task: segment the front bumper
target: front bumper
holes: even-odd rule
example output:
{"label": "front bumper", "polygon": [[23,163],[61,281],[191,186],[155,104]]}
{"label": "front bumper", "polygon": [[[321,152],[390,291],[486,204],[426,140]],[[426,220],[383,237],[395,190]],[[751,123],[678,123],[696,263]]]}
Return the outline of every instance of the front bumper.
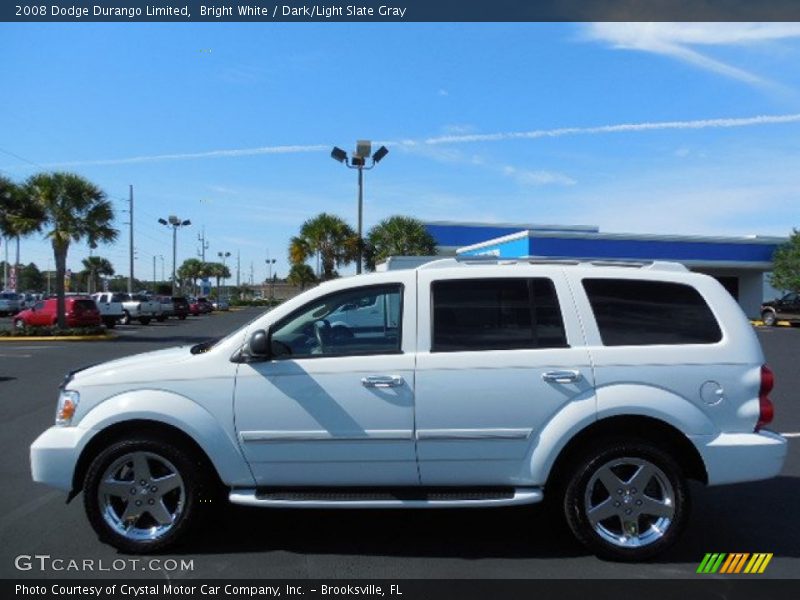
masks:
{"label": "front bumper", "polygon": [[692,438],[705,463],[709,485],[717,485],[769,479],[778,475],[782,469],[787,452],[787,440],[775,432],[763,430],[757,433],[741,433],[721,434],[717,436],[697,436]]}
{"label": "front bumper", "polygon": [[30,450],[31,471],[33,480],[68,492],[72,490],[73,476],[77,462],[84,447],[93,434],[91,430],[82,429],[78,427],[59,427],[53,426],[40,435],[32,444]]}

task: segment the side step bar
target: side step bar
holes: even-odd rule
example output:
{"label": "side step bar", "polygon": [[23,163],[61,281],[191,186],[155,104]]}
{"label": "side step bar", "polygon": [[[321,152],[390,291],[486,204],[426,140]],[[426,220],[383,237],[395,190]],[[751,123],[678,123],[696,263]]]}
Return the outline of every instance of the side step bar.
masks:
{"label": "side step bar", "polygon": [[257,489],[235,489],[230,492],[229,501],[234,504],[249,506],[299,508],[442,508],[507,506],[538,503],[544,498],[540,488],[334,488],[259,488]]}

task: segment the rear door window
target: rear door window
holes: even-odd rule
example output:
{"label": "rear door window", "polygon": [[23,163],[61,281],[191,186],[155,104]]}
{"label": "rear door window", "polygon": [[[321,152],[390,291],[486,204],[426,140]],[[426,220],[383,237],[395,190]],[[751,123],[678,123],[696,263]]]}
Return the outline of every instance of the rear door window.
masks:
{"label": "rear door window", "polygon": [[550,279],[542,278],[445,280],[433,282],[433,321],[432,352],[482,351],[533,348],[567,347],[561,313],[553,283]]}
{"label": "rear door window", "polygon": [[587,278],[583,282],[600,334],[603,344],[607,346],[646,345],[713,344],[722,340],[722,333],[716,318],[706,302],[696,289],[688,285],[678,283],[640,280]]}

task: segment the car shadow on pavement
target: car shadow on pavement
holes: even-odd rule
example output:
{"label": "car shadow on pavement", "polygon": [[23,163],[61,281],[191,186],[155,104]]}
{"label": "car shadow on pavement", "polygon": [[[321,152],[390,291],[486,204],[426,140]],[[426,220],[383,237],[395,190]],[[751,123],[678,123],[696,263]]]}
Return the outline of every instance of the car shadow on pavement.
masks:
{"label": "car shadow on pavement", "polygon": [[224,553],[280,551],[316,554],[356,554],[373,556],[487,558],[576,557],[586,554],[584,549],[574,540],[566,527],[557,519],[553,519],[544,507],[523,507],[488,509],[367,510],[265,509],[230,506],[217,515],[214,525],[192,535],[179,547],[173,548],[169,553],[194,555]]}
{"label": "car shadow on pavement", "polygon": [[[212,521],[170,553],[191,555],[278,551],[317,554],[356,554],[378,556],[466,558],[564,558],[585,556],[590,553],[576,541],[562,519],[545,506],[486,509],[372,510],[263,509],[232,506],[225,506],[210,517]],[[651,561],[655,564],[678,563],[698,563],[707,552],[771,552],[780,557],[800,557],[800,514],[796,509],[796,500],[800,495],[800,477],[779,477],[768,481],[710,488],[692,483],[693,507],[689,525],[676,546]]]}

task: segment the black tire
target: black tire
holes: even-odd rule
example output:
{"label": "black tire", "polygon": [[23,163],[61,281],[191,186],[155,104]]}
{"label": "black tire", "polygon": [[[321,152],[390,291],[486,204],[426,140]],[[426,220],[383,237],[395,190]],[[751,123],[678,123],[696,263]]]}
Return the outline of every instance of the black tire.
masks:
{"label": "black tire", "polygon": [[150,323],[151,319],[151,317],[139,317],[138,319],[139,323],[143,325],[147,325]]}
{"label": "black tire", "polygon": [[777,316],[775,312],[771,310],[766,310],[762,312],[762,321],[765,326],[776,326],[778,321]]}
{"label": "black tire", "polygon": [[110,318],[106,318],[102,320],[107,329],[112,329],[116,327],[116,319],[112,317]]}
{"label": "black tire", "polygon": [[[663,552],[677,540],[688,522],[690,507],[690,497],[685,477],[680,468],[669,454],[647,442],[616,439],[593,445],[593,449],[574,462],[564,492],[564,511],[568,525],[578,540],[599,557],[612,560],[633,562],[647,560]],[[608,518],[599,521],[598,510],[612,513]],[[591,506],[597,515],[590,520],[587,509]],[[613,475],[609,483],[603,483],[600,477],[606,478],[609,472]],[[637,470],[646,464],[651,471]],[[641,489],[636,488],[637,482],[645,481]],[[616,488],[609,492],[606,488],[609,484]],[[633,476],[640,473],[641,480]]]}
{"label": "black tire", "polygon": [[156,317],[157,322],[161,323],[167,320],[167,316],[165,315],[158,315],[160,316]]}
{"label": "black tire", "polygon": [[181,314],[179,317],[180,320],[185,320],[187,317],[187,315],[185,314]]}
{"label": "black tire", "polygon": [[122,325],[126,325],[130,324],[131,320],[130,314],[127,310],[123,312],[123,316],[119,319],[119,323]]}
{"label": "black tire", "polygon": [[[179,444],[163,442],[158,436],[143,436],[139,438],[114,442],[99,454],[90,465],[84,481],[84,506],[89,520],[100,540],[124,552],[138,554],[158,552],[178,542],[194,524],[202,511],[204,500],[213,485],[207,476],[208,470],[193,452]],[[142,504],[142,508],[130,507],[132,511],[138,511],[140,515],[126,519],[129,524],[125,534],[122,518],[133,500],[101,493],[101,483],[113,480],[116,485],[130,486],[131,496]],[[166,479],[157,477],[169,472],[173,467],[183,486],[158,496],[157,486]],[[147,473],[153,475],[143,485],[134,465],[134,458],[146,455]],[[148,511],[147,504],[165,509],[171,521],[162,526]],[[127,487],[121,487],[126,495]]]}

